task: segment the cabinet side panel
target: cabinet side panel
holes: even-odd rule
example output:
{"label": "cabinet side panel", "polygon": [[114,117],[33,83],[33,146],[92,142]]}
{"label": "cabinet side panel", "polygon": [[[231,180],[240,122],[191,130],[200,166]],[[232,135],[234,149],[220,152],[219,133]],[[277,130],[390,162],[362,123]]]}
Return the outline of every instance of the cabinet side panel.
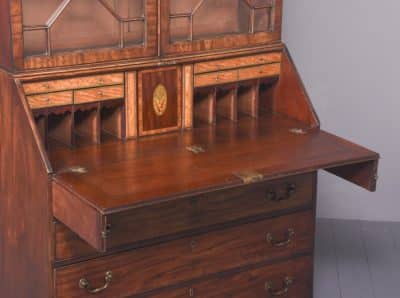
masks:
{"label": "cabinet side panel", "polygon": [[0,72],[0,132],[1,136],[0,149],[0,296],[10,298],[42,298],[51,297],[52,286],[51,263],[51,211],[49,201],[49,189],[48,175],[37,145],[21,100],[18,95],[16,84],[5,73]]}
{"label": "cabinet side panel", "polygon": [[12,67],[11,33],[10,20],[10,12],[9,1],[4,0],[0,0],[0,66],[7,69],[11,69]]}
{"label": "cabinet side panel", "polygon": [[281,73],[279,81],[275,89],[274,95],[273,110],[278,113],[306,123],[312,127],[319,127],[320,125],[319,120],[299,74],[286,47],[283,51],[281,67]]}

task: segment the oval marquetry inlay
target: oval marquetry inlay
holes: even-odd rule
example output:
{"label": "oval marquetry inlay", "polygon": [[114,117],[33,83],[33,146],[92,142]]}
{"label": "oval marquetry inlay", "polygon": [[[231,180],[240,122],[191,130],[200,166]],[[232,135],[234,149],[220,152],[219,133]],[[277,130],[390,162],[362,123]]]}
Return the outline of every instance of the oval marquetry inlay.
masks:
{"label": "oval marquetry inlay", "polygon": [[167,108],[168,99],[167,96],[167,91],[164,85],[160,84],[158,84],[153,93],[153,107],[154,111],[157,116],[162,116],[165,112]]}

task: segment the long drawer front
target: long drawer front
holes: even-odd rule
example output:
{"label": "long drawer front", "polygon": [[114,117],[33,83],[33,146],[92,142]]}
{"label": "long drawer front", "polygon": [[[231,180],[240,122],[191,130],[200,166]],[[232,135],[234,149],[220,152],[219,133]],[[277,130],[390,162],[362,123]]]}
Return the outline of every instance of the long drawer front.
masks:
{"label": "long drawer front", "polygon": [[[105,280],[106,274],[109,279],[108,288],[98,293],[98,297],[126,297],[181,283],[188,280],[193,280],[201,277],[274,260],[288,258],[292,256],[312,253],[314,229],[314,218],[312,210],[299,213],[256,222],[172,241],[111,256],[103,257],[69,266],[56,269],[56,287],[57,297],[90,297],[88,290],[100,287]],[[208,296],[200,290],[202,297],[216,297]],[[85,280],[89,285],[84,286]],[[280,287],[279,283],[273,286]],[[288,270],[283,265],[283,269]]]}
{"label": "long drawer front", "polygon": [[185,298],[190,297],[211,298],[271,298],[275,297],[298,298],[308,298],[312,297],[313,282],[312,257],[304,257],[290,261],[269,266],[262,267],[255,269],[241,272],[234,274],[225,274],[199,282],[190,284],[187,286],[171,290],[167,290],[156,293],[142,296],[148,298]]}
{"label": "long drawer front", "polygon": [[[73,231],[99,251],[108,251],[135,243],[176,235],[183,235],[189,232],[207,230],[211,227],[242,221],[247,221],[251,218],[263,218],[274,215],[309,208],[313,203],[315,180],[315,173],[311,173],[260,183],[242,186],[193,197],[180,199],[120,212],[108,215],[100,221],[107,223],[105,228],[98,224],[100,218],[94,214],[93,219],[84,226],[80,222],[80,217],[75,216],[76,221],[70,223]],[[54,188],[55,217],[62,221],[68,226],[68,217],[76,214],[80,211],[75,205],[78,199],[71,196],[65,191],[60,188]],[[78,243],[82,241],[76,236],[68,235],[68,231],[64,229],[57,229],[57,258],[62,259],[74,257],[82,253],[82,246]],[[89,217],[87,212],[81,216]],[[103,229],[107,229],[105,234]]]}

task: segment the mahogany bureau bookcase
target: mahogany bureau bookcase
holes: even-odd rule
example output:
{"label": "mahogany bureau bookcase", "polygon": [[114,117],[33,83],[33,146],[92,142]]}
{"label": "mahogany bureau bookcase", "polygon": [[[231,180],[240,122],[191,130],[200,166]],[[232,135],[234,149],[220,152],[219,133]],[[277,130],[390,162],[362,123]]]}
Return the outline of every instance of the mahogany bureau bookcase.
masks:
{"label": "mahogany bureau bookcase", "polygon": [[282,0],[0,0],[0,298],[93,297],[287,297],[312,298],[313,260],[317,170],[326,170],[370,191],[376,188],[378,154],[321,130],[319,121],[288,52],[281,40]]}

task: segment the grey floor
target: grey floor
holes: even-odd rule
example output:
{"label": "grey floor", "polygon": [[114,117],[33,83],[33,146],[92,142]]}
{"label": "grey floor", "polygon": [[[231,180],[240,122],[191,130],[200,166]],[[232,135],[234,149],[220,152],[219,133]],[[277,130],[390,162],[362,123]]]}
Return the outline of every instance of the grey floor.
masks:
{"label": "grey floor", "polygon": [[314,298],[400,298],[400,223],[388,223],[318,219],[317,224],[317,232],[314,287]]}

